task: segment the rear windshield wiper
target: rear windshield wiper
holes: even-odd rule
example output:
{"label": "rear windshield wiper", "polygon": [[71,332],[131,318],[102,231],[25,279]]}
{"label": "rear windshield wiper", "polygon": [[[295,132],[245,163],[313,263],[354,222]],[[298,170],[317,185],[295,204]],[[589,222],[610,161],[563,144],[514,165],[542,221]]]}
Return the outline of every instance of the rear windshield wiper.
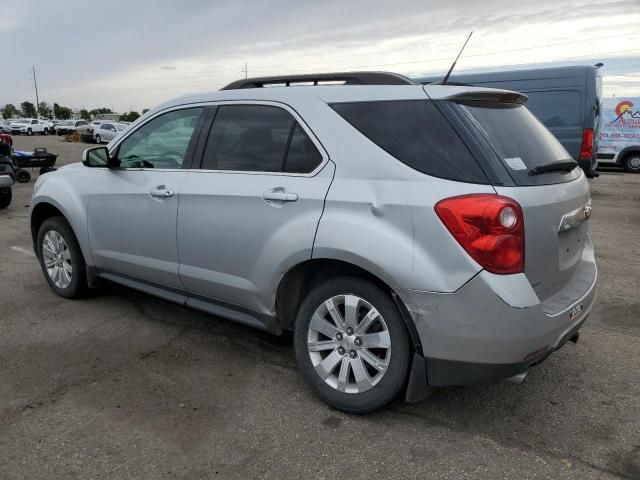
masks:
{"label": "rear windshield wiper", "polygon": [[559,171],[564,171],[569,172],[578,166],[578,162],[574,160],[565,160],[561,161],[556,161],[541,165],[535,167],[529,171],[529,175],[536,175],[548,172]]}

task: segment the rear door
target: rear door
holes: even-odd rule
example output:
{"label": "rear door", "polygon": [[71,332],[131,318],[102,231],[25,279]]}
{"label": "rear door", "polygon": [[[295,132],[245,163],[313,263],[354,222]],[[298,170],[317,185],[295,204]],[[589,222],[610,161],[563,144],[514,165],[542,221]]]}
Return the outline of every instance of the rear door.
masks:
{"label": "rear door", "polygon": [[525,225],[525,273],[539,297],[543,300],[551,296],[567,284],[579,267],[584,247],[588,242],[588,220],[591,210],[589,185],[580,168],[536,171],[536,167],[571,161],[569,154],[547,129],[522,105],[485,102],[468,102],[460,105],[461,109],[485,137],[513,180],[514,186],[496,186],[496,191],[517,201],[523,209]]}
{"label": "rear door", "polygon": [[219,104],[206,144],[203,148],[201,169],[189,171],[181,190],[178,218],[178,251],[180,259],[180,278],[186,289],[194,295],[230,303],[262,313],[272,313],[278,281],[291,266],[310,258],[316,229],[323,210],[324,200],[333,177],[334,166],[310,130],[293,110],[280,104],[259,103],[241,104]]}

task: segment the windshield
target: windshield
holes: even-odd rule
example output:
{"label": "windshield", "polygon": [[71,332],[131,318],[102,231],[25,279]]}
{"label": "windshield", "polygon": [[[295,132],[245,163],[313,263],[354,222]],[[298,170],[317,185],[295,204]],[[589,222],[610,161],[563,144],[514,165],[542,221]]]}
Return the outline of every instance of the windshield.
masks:
{"label": "windshield", "polygon": [[121,131],[125,129],[128,126],[124,124],[114,124],[117,131]]}
{"label": "windshield", "polygon": [[571,180],[579,175],[579,168],[573,172],[557,171],[543,175],[543,179],[531,177],[530,172],[537,167],[554,162],[564,162],[573,160],[571,156],[555,137],[524,105],[509,103],[483,102],[468,102],[459,104],[460,108],[482,133],[518,185],[532,185],[542,183],[557,183]]}
{"label": "windshield", "polygon": [[69,126],[74,125],[74,121],[72,121],[66,120],[68,121],[64,121],[60,123],[60,125],[67,126]]}
{"label": "windshield", "polygon": [[19,119],[15,121],[14,122],[14,123],[21,124],[25,124],[29,123],[29,120],[25,119]]}

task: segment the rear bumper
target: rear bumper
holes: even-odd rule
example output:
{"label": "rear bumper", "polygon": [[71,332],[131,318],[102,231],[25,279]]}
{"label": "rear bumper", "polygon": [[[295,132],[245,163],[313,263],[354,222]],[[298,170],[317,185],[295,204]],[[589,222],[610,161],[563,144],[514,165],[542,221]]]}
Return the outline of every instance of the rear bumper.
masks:
{"label": "rear bumper", "polygon": [[[516,375],[541,362],[570,339],[583,325],[591,310],[596,295],[597,273],[592,249],[586,247],[581,261],[591,263],[592,268],[582,268],[562,291],[572,296],[562,308],[540,301],[524,274],[504,276],[481,272],[456,292],[448,294],[404,290],[401,295],[414,321],[427,363],[428,384],[435,386],[466,385],[488,383]],[[583,275],[591,275],[588,280]]]}
{"label": "rear bumper", "polygon": [[547,348],[528,359],[520,362],[502,364],[484,363],[477,363],[430,358],[426,358],[428,383],[433,386],[475,385],[490,384],[526,372],[532,367],[541,363],[552,353],[559,349],[577,334],[587,318],[588,313],[562,337],[556,346]]}
{"label": "rear bumper", "polygon": [[595,156],[589,159],[579,159],[578,161],[579,165],[584,172],[587,177],[593,177],[596,172],[597,168],[598,161]]}

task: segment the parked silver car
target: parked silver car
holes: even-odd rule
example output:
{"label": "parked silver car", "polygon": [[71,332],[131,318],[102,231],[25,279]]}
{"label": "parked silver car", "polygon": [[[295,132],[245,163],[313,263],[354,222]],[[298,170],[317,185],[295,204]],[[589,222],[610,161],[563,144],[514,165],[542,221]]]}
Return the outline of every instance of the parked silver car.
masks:
{"label": "parked silver car", "polygon": [[103,143],[107,143],[114,139],[114,138],[129,126],[124,124],[114,122],[102,121],[99,125],[94,125],[93,129],[93,133],[94,139],[98,144]]}
{"label": "parked silver car", "polygon": [[293,329],[297,364],[307,382],[322,399],[340,410],[362,413],[380,408],[402,392],[410,402],[426,397],[434,387],[483,383],[508,378],[521,381],[529,370],[570,339],[575,340],[594,303],[597,271],[587,227],[591,209],[588,179],[562,146],[524,106],[527,97],[514,92],[461,86],[417,85],[403,76],[377,72],[240,80],[218,92],[185,96],[152,109],[107,147],[88,148],[82,161],[38,178],[29,210],[33,240],[47,283],[62,297],[77,297],[105,278],[159,297],[278,334]]}

